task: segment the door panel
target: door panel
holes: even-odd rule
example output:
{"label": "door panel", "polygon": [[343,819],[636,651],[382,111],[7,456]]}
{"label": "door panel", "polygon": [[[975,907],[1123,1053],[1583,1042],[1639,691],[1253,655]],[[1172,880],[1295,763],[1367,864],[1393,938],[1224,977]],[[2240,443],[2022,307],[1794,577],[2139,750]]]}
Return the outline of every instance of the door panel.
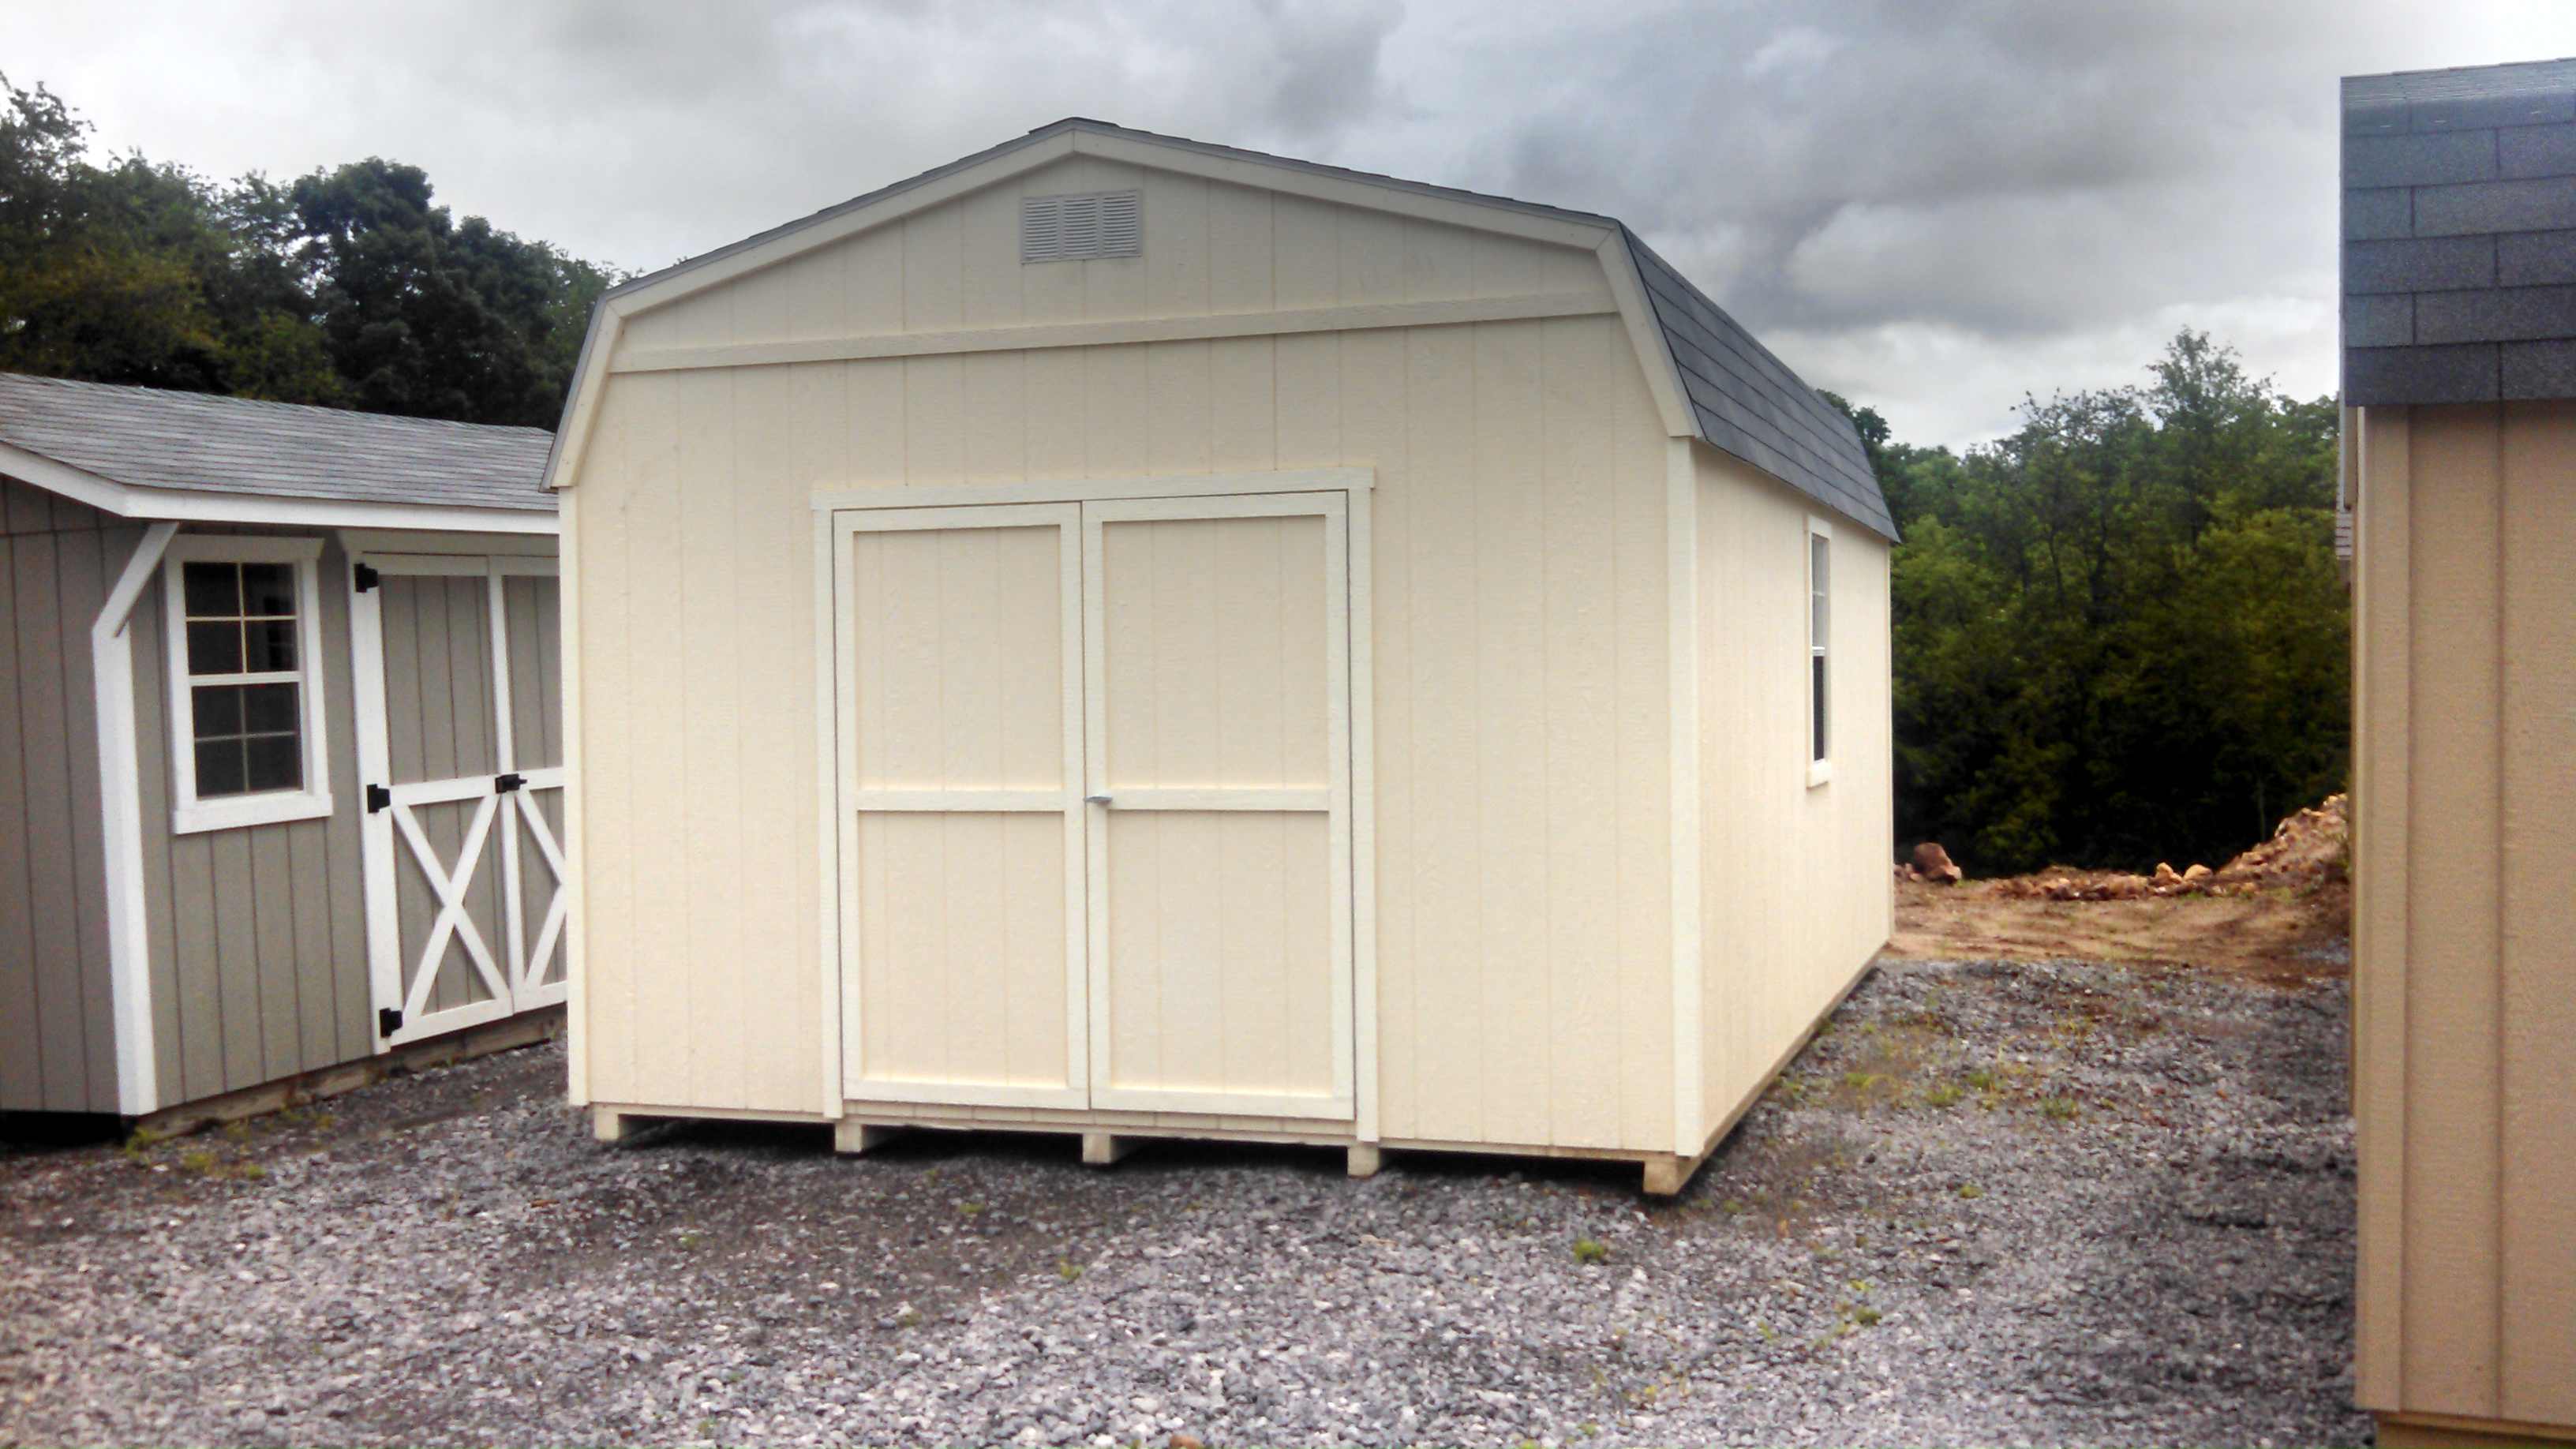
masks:
{"label": "door panel", "polygon": [[1068,972],[1066,835],[1062,812],[862,812],[857,825],[861,899],[887,908],[862,910],[859,949],[863,1080],[942,1082],[1064,1093],[1077,1081],[1068,1057]]}
{"label": "door panel", "polygon": [[840,680],[845,1092],[855,1100],[927,1100],[992,1105],[1081,1106],[1088,1095],[1082,1022],[1084,920],[1079,786],[1079,510],[1071,504],[1022,507],[893,510],[836,515],[836,647]]}
{"label": "door panel", "polygon": [[357,558],[352,614],[369,952],[381,1048],[564,1000],[565,868],[561,852],[560,669],[554,560],[520,557],[382,555]]}
{"label": "door panel", "polygon": [[1093,930],[1090,955],[1093,1105],[1109,1108],[1351,1118],[1346,526],[1340,494],[1104,502],[1084,505],[1088,838]]}
{"label": "door panel", "polygon": [[1294,1097],[1313,1107],[1337,1095],[1328,819],[1323,812],[1112,810],[1108,811],[1109,1050],[1101,1084],[1114,1094],[1178,1091],[1219,1096]]}

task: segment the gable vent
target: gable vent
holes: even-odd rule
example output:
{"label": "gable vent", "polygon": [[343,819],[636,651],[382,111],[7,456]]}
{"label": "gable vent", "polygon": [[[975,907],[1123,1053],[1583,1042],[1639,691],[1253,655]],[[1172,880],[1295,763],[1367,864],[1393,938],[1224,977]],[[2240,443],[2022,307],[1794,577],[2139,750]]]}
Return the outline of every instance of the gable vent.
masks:
{"label": "gable vent", "polygon": [[1032,263],[1140,256],[1141,252],[1141,191],[1127,190],[1024,197],[1022,201],[1022,261]]}

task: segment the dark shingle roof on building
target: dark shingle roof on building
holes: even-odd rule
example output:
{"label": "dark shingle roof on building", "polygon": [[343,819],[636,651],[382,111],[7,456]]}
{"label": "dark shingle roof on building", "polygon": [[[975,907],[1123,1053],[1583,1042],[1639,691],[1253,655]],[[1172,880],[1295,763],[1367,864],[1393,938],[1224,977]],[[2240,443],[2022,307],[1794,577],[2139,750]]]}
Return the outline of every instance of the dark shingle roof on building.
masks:
{"label": "dark shingle roof on building", "polygon": [[1768,472],[1819,502],[1894,540],[1897,529],[1853,424],[1615,218],[1148,132],[1082,118],[1066,118],[1010,141],[626,283],[609,295],[638,289],[966,170],[1067,131],[1084,130],[1408,192],[1616,229],[1636,263],[1664,344],[1683,385],[1699,439]]}
{"label": "dark shingle roof on building", "polygon": [[165,390],[0,373],[0,442],[128,487],[322,501],[553,511],[557,502],[541,481],[552,434],[542,429],[459,423]]}
{"label": "dark shingle roof on building", "polygon": [[1766,471],[1892,540],[1896,527],[1855,426],[1624,226],[1622,231],[1673,359],[1703,440]]}
{"label": "dark shingle roof on building", "polygon": [[2356,406],[2576,397],[2576,59],[2348,78],[2343,81],[2343,281],[2344,402]]}

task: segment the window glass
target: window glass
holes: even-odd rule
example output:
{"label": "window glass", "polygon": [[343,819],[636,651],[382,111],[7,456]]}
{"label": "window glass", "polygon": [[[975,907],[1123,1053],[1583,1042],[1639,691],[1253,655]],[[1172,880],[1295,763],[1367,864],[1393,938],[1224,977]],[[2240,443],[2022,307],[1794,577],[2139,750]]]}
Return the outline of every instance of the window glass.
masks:
{"label": "window glass", "polygon": [[304,769],[301,729],[301,680],[288,677],[299,673],[298,588],[293,564],[190,561],[184,565],[182,586],[197,798],[303,789]]}
{"label": "window glass", "polygon": [[1810,662],[1811,684],[1812,760],[1821,762],[1829,758],[1827,649],[1829,634],[1829,539],[1821,534],[1810,534]]}

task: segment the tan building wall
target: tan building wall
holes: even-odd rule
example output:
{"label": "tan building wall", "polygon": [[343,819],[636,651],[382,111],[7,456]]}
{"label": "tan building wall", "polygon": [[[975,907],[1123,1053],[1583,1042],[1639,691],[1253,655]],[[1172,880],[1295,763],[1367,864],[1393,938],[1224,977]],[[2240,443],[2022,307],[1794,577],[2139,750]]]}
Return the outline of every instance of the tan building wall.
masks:
{"label": "tan building wall", "polygon": [[[846,488],[1365,468],[1373,656],[1376,1104],[1382,1139],[1647,1155],[1711,1125],[1675,1033],[1703,1002],[1677,987],[1672,542],[1700,483],[1666,426],[1589,228],[1536,238],[1075,155],[624,319],[596,409],[564,494],[584,930],[573,1020],[577,1098],[642,1111],[837,1115],[820,784],[816,492]],[[1779,798],[1718,769],[1727,808],[1854,811],[1797,848],[1818,861],[1873,831],[1866,874],[1763,879],[1841,933],[1799,939],[1846,982],[1882,940],[1888,845],[1883,762],[1842,789]],[[1017,252],[1020,196],[1133,186],[1145,192],[1143,259],[1022,266]],[[1855,754],[1885,750],[1884,547],[1851,548],[1855,646],[1845,652]],[[1711,994],[1725,1083],[1745,1080],[1735,1054],[1800,1032],[1824,1002],[1803,979],[1778,995]],[[1787,491],[1711,454],[1709,495],[1757,487],[1794,532],[1769,632],[1804,617],[1803,511]],[[1131,325],[1169,322],[1169,339],[1010,345],[1011,329]],[[1714,497],[1717,564],[1766,547]],[[1371,326],[1369,307],[1456,306],[1455,320]],[[1058,1120],[1034,1109],[959,1108],[953,1120]],[[1776,1031],[1741,1019],[1776,1009],[1801,1015]]]}
{"label": "tan building wall", "polygon": [[2357,1400],[2375,1411],[2524,1425],[2576,1426],[2576,423],[2576,402],[2362,408],[2346,446],[2360,446],[2356,588],[2355,847],[2355,1030],[2360,1199]]}
{"label": "tan building wall", "polygon": [[[1734,459],[1699,447],[1697,462],[1701,726],[1705,1126],[1715,1131],[1763,1087],[1892,934],[1892,741],[1889,705],[1889,549],[1884,540],[1852,524],[1833,525],[1810,501]],[[1811,785],[1806,548],[1811,520],[1831,526],[1828,779]]]}

